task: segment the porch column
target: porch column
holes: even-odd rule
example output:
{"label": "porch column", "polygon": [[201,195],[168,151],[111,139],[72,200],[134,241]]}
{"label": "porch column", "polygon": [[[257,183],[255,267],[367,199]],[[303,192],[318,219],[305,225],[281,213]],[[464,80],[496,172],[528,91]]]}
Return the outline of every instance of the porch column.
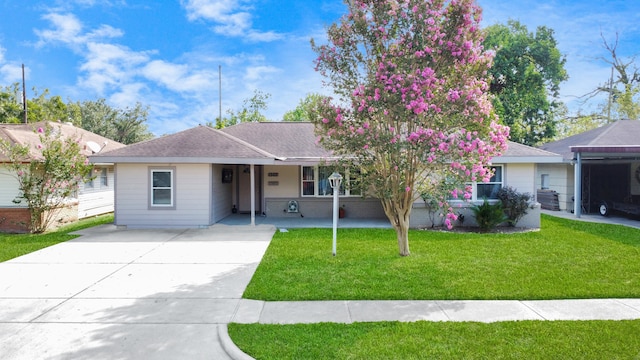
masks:
{"label": "porch column", "polygon": [[255,185],[255,181],[254,164],[250,164],[250,189],[251,193],[250,195],[251,207],[250,205],[251,211],[251,225],[255,227],[255,190],[256,192]]}
{"label": "porch column", "polygon": [[582,180],[581,171],[581,153],[577,151],[576,156],[576,161],[574,165],[574,213],[577,219],[581,217],[581,206],[582,198],[581,200],[582,189],[581,178]]}

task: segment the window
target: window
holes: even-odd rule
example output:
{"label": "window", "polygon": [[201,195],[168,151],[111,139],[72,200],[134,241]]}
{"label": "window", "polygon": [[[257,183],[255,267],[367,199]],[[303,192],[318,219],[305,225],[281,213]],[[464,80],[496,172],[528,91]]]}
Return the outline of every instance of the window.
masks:
{"label": "window", "polygon": [[541,189],[549,189],[549,174],[541,174]]}
{"label": "window", "polygon": [[173,170],[165,169],[151,169],[151,206],[156,207],[174,207],[174,187]]}
{"label": "window", "polygon": [[489,182],[480,182],[476,183],[474,194],[474,200],[480,200],[484,198],[491,199],[497,199],[498,191],[502,188],[503,184],[503,166],[493,166],[492,169],[494,169],[494,175],[490,178]]}
{"label": "window", "polygon": [[[330,185],[329,177],[333,172],[333,168],[322,166],[302,166],[302,196],[333,196],[333,190]],[[339,192],[339,195],[344,196],[360,196],[361,194],[360,190],[354,187],[358,182],[357,178],[358,170],[352,170],[342,174],[343,178]]]}
{"label": "window", "polygon": [[108,172],[107,168],[102,168],[101,171],[100,177],[100,181],[101,187],[108,187]]}

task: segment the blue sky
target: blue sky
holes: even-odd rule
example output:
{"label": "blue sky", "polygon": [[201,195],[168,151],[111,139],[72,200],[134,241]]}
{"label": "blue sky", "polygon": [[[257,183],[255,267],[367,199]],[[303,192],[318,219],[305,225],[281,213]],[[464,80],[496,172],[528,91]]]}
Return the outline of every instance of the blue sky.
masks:
{"label": "blue sky", "polygon": [[[219,112],[219,88],[218,67],[222,66],[222,110],[238,110],[255,89],[272,94],[266,116],[278,121],[285,112],[294,108],[308,92],[329,93],[322,85],[322,80],[313,69],[314,54],[309,45],[310,37],[322,41],[327,26],[339,19],[346,9],[341,0],[182,0],[168,1],[118,0],[0,0],[0,85],[5,86],[20,80],[22,62],[26,66],[27,88],[49,89],[52,94],[75,100],[106,98],[111,105],[118,107],[132,106],[137,102],[150,106],[149,129],[157,135],[171,133],[215,119]],[[625,57],[640,53],[640,2],[633,0],[523,0],[477,0],[484,10],[484,24],[506,23],[508,19],[520,20],[531,30],[542,24],[554,29],[560,50],[566,57],[570,79],[562,85],[562,98],[574,112],[581,106],[585,111],[596,108],[601,98],[580,106],[576,98],[608,80],[611,68],[598,58],[607,54],[602,47],[601,33],[611,42],[619,34],[618,52]]]}

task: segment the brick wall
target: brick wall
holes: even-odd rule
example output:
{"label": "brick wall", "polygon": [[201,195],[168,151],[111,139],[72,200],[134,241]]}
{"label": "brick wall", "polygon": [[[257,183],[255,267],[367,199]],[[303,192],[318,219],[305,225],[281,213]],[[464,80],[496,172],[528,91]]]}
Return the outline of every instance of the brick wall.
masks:
{"label": "brick wall", "polygon": [[13,233],[25,233],[29,231],[30,217],[30,213],[29,209],[25,208],[0,208],[0,232]]}
{"label": "brick wall", "polygon": [[[26,208],[0,208],[0,232],[9,233],[25,233],[29,232],[30,218],[30,211]],[[77,204],[68,205],[61,209],[55,210],[54,216],[49,228],[49,230],[53,230],[58,227],[78,220],[78,208]]]}

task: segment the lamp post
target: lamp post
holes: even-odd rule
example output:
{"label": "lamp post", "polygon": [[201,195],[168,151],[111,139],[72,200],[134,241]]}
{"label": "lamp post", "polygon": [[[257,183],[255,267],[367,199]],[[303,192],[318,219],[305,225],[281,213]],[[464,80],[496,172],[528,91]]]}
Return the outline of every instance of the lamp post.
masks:
{"label": "lamp post", "polygon": [[333,191],[333,243],[332,252],[333,256],[336,256],[336,245],[337,231],[338,215],[339,211],[338,206],[339,208],[338,199],[340,186],[343,178],[339,173],[335,172],[328,177],[330,184]]}

